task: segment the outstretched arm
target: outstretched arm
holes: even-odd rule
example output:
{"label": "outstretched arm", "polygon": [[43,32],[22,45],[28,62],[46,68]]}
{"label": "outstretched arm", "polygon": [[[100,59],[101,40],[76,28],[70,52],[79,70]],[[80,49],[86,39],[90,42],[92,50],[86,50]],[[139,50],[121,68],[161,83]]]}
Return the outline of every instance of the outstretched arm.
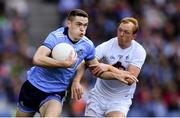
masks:
{"label": "outstretched arm", "polygon": [[94,59],[94,60],[87,62],[88,67],[90,68],[92,73],[96,76],[101,78],[102,79],[110,80],[115,79],[120,81],[126,84],[129,84],[127,80],[131,80],[135,82],[137,82],[138,81],[134,75],[132,75],[129,73],[125,71],[120,71],[122,70],[117,69],[110,65],[101,63],[98,62],[97,59]]}
{"label": "outstretched arm", "polygon": [[128,77],[126,78],[131,78],[131,76],[135,76],[132,78],[132,82],[138,82],[138,79],[135,79],[138,77],[140,70],[138,67],[131,65],[130,64],[127,71],[118,69],[115,67],[114,67],[111,65],[100,63],[99,64],[95,64],[88,66],[93,69],[92,70],[93,75],[98,76],[100,76],[103,72],[108,71],[115,73],[116,73],[123,76],[123,75],[126,76]]}

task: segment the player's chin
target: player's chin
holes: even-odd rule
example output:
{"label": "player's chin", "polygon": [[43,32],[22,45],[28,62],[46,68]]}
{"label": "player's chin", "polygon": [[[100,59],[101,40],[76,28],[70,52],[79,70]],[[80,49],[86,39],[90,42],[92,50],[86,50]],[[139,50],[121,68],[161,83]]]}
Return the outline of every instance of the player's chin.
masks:
{"label": "player's chin", "polygon": [[80,34],[79,36],[80,40],[84,35],[85,34]]}

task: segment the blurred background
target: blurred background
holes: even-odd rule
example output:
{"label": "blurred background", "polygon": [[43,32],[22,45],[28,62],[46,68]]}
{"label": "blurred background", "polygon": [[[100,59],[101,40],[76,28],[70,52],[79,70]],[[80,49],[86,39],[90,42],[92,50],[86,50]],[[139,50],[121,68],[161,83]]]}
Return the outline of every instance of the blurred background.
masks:
{"label": "blurred background", "polygon": [[[87,36],[93,41],[96,46],[101,43],[110,39],[111,38],[116,36],[116,29],[120,20],[124,17],[128,16],[132,16],[138,19],[140,25],[140,29],[136,40],[146,49],[147,53],[146,61],[142,69],[140,76],[138,77],[140,81],[137,85],[137,88],[134,96],[133,103],[128,114],[129,117],[133,116],[134,117],[174,117],[172,116],[180,117],[180,0],[0,0],[0,116],[10,117],[15,115],[16,104],[21,85],[26,79],[26,72],[32,65],[32,57],[37,48],[41,44],[48,34],[50,32],[64,25],[64,22],[68,12],[72,9],[76,8],[80,8],[89,13],[90,20],[87,32]],[[82,82],[86,89],[83,99],[75,102],[68,97],[65,103],[62,116],[77,116],[75,117],[83,116],[88,92],[93,86],[96,79],[87,71]]]}

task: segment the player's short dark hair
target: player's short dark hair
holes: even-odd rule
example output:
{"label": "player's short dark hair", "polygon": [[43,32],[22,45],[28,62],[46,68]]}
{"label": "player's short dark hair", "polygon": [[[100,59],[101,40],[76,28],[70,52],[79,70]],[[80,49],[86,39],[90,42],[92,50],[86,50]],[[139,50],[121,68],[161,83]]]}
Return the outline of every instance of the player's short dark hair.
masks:
{"label": "player's short dark hair", "polygon": [[74,20],[72,19],[76,16],[87,17],[88,18],[89,17],[87,13],[84,11],[80,9],[75,9],[71,11],[70,12],[67,18],[69,19],[67,20]]}

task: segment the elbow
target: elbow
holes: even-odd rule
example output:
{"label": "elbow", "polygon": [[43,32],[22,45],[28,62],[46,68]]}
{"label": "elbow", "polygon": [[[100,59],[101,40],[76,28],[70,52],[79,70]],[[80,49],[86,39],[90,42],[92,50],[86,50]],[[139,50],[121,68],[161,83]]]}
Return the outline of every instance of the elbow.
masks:
{"label": "elbow", "polygon": [[34,65],[38,65],[38,64],[40,60],[38,57],[34,56],[32,62]]}

